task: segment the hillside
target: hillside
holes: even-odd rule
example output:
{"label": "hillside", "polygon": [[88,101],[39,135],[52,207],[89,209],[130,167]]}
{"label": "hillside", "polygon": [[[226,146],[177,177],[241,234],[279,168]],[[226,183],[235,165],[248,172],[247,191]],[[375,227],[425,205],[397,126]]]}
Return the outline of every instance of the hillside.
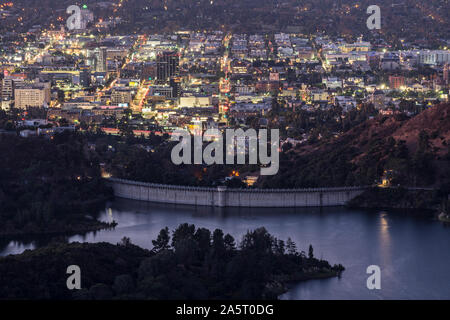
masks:
{"label": "hillside", "polygon": [[390,172],[393,183],[408,186],[437,186],[450,182],[450,162],[448,145],[450,144],[450,103],[434,106],[411,118],[402,115],[390,116],[378,116],[359,125],[338,137],[324,141],[320,141],[312,145],[300,146],[281,155],[280,171],[278,175],[271,177],[263,177],[259,183],[260,187],[305,187],[359,185],[368,185],[378,182],[386,172]]}
{"label": "hillside", "polygon": [[[396,46],[401,47],[400,37],[408,42],[422,44],[426,42],[438,47],[440,41],[448,35],[449,21],[444,14],[450,10],[448,1],[430,0],[425,2],[417,0],[399,1],[394,5],[390,0],[379,0],[376,4],[383,8],[383,20],[387,22],[379,32],[373,33],[366,26],[367,15],[366,10],[373,2],[369,0],[360,0],[356,6],[353,0],[305,0],[301,1],[293,0],[278,1],[268,0],[249,0],[245,1],[233,0],[200,0],[196,1],[184,0],[132,0],[110,1],[87,0],[83,2],[93,11],[95,18],[106,20],[110,17],[120,17],[122,22],[112,32],[117,34],[154,32],[159,33],[183,29],[198,30],[206,29],[242,32],[275,32],[279,31],[309,33],[324,32],[329,35],[348,35],[359,36],[363,34],[368,38],[376,39],[379,33],[387,42],[391,42]],[[66,17],[65,10],[69,5],[76,4],[68,0],[17,0],[9,10],[11,15],[5,19],[0,28],[3,34],[8,31],[25,32],[34,25],[40,25],[45,29],[53,26],[57,30],[66,22],[59,17]],[[18,20],[15,15],[20,13],[22,19]]]}
{"label": "hillside", "polygon": [[424,112],[409,120],[398,128],[392,135],[394,139],[406,141],[406,144],[411,152],[415,152],[417,148],[417,143],[419,135],[422,130],[426,131],[430,138],[429,141],[432,148],[437,157],[439,158],[446,155],[449,151],[448,147],[450,142],[450,103],[449,103],[436,106],[424,111]]}

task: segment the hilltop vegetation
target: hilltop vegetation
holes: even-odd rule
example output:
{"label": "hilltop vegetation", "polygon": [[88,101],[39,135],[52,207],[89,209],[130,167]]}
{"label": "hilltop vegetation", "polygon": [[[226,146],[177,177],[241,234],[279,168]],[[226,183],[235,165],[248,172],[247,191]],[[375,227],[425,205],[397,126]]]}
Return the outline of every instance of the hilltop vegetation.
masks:
{"label": "hilltop vegetation", "polygon": [[[163,229],[153,242],[154,248],[150,251],[133,245],[129,239],[125,238],[117,245],[104,243],[92,244],[85,243],[57,244],[31,251],[27,250],[23,254],[0,258],[0,299],[185,299],[274,299],[285,290],[287,282],[336,276],[345,269],[340,265],[331,266],[327,261],[315,258],[313,248],[309,246],[308,254],[297,251],[295,244],[289,238],[286,243],[273,237],[263,228],[247,232],[238,246],[233,237],[217,229],[213,232],[203,228],[197,228],[193,225],[182,224],[170,235],[168,228]],[[66,270],[69,265],[78,265],[81,270],[81,290],[69,291],[66,286]]]}
{"label": "hilltop vegetation", "polygon": [[365,121],[336,138],[323,139],[308,145],[302,145],[297,148],[293,148],[281,154],[279,175],[265,177],[259,182],[261,187],[309,187],[334,186],[370,185],[380,181],[381,177],[388,171],[393,185],[414,186],[428,186],[441,187],[450,183],[450,103],[434,106],[411,118],[402,115],[392,116],[378,116],[373,119]]}
{"label": "hilltop vegetation", "polygon": [[[420,45],[427,43],[437,48],[447,36],[450,22],[447,16],[450,9],[448,1],[431,0],[427,1],[411,0],[396,3],[386,0],[379,0],[376,4],[382,9],[382,28],[377,32],[371,32],[366,25],[367,16],[366,9],[375,3],[368,0],[361,0],[356,3],[352,0],[305,0],[301,1],[291,0],[280,1],[266,0],[250,0],[246,1],[234,0],[165,0],[122,0],[119,7],[116,0],[109,2],[93,0],[87,0],[83,2],[94,12],[96,18],[105,21],[111,17],[120,17],[122,22],[111,31],[117,34],[127,34],[151,32],[164,33],[182,29],[195,30],[202,30],[206,29],[253,33],[258,32],[300,32],[306,34],[322,32],[331,36],[342,35],[355,37],[363,34],[368,38],[375,40],[383,39],[397,48],[401,48],[403,43],[400,39]],[[22,20],[13,15],[0,26],[0,30],[4,34],[9,31],[27,32],[33,25],[42,25],[45,29],[53,25],[56,30],[66,22],[57,18],[66,16],[63,11],[74,2],[66,0],[15,0],[13,7],[6,7],[14,14],[20,14]]]}

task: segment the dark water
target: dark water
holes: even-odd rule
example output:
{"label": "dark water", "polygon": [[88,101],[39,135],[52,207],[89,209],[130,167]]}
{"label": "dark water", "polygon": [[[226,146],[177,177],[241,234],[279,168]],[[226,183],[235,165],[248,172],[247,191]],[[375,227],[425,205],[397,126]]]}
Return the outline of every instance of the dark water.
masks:
{"label": "dark water", "polygon": [[[151,240],[155,239],[160,229],[166,226],[173,230],[178,225],[186,222],[210,229],[220,228],[239,240],[247,230],[263,226],[271,233],[281,239],[292,238],[300,250],[307,251],[309,244],[313,244],[315,256],[324,258],[332,264],[340,263],[347,267],[341,278],[306,281],[293,286],[290,291],[282,296],[283,299],[450,299],[450,228],[431,218],[406,216],[396,213],[356,211],[343,208],[271,209],[201,208],[153,204],[123,200],[117,200],[109,205],[101,215],[101,219],[107,221],[116,220],[119,224],[115,230],[90,233],[85,236],[70,237],[69,241],[104,242],[118,243],[124,235],[130,238],[133,243],[151,249]],[[0,255],[19,253],[26,249],[43,245],[47,241],[41,241],[0,243]],[[368,290],[366,286],[367,275],[366,268],[370,265],[378,265],[381,269],[381,290]]]}

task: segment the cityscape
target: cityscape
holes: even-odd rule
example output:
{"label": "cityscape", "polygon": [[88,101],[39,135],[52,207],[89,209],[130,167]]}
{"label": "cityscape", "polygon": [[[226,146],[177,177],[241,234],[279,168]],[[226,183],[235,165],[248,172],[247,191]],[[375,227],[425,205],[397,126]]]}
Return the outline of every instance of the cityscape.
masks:
{"label": "cityscape", "polygon": [[[449,272],[450,208],[450,5],[449,1],[284,0],[186,0],[0,1],[0,300],[357,300],[450,300]],[[173,313],[207,315],[213,310],[182,308]],[[255,306],[244,313],[271,315],[272,309]]]}

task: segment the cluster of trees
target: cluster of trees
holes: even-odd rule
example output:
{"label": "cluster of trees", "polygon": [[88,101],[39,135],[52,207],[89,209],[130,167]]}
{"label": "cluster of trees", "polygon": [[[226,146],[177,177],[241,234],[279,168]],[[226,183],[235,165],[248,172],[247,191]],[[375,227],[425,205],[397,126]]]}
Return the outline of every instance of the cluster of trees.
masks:
{"label": "cluster of trees", "polygon": [[[396,140],[390,135],[375,134],[368,138],[361,138],[364,132],[370,131],[370,125],[366,123],[355,129],[351,133],[336,139],[325,139],[321,142],[315,142],[313,152],[303,152],[301,147],[297,149],[288,150],[280,155],[280,169],[278,175],[265,177],[258,182],[261,188],[292,188],[315,187],[328,187],[370,185],[379,182],[381,177],[388,171],[392,174],[391,184],[395,185],[412,186],[426,186],[435,184],[437,180],[434,161],[436,157],[429,143],[430,136],[425,130],[420,133],[416,143],[417,147],[414,153],[410,151],[403,140]],[[378,118],[371,126],[382,126],[386,118]]]}
{"label": "cluster of trees", "polygon": [[89,133],[86,138],[93,144],[95,144],[95,151],[91,151],[99,161],[104,164],[104,168],[115,177],[120,178],[155,183],[177,185],[200,186],[213,186],[224,183],[230,186],[244,187],[245,186],[240,180],[236,179],[224,182],[224,178],[232,175],[232,170],[239,170],[239,172],[248,172],[259,168],[254,165],[242,165],[238,166],[224,165],[174,165],[171,159],[171,154],[173,147],[178,143],[167,141],[167,137],[163,137],[152,134],[147,138],[128,135],[118,136],[111,136],[99,133]]}
{"label": "cluster of trees", "polygon": [[[104,243],[94,244],[60,244],[0,259],[0,298],[25,298],[38,299],[42,298],[65,299],[257,299],[275,299],[284,291],[286,282],[337,276],[345,269],[342,265],[331,266],[327,261],[315,258],[312,245],[307,252],[298,252],[295,243],[290,239],[286,242],[276,239],[263,228],[247,232],[239,245],[231,235],[219,229],[212,231],[183,223],[170,234],[168,228],[163,228],[153,242],[154,248],[150,251],[134,246],[129,239],[125,238],[116,246]],[[67,266],[73,264],[78,265],[81,270],[81,290],[68,291],[65,283]]]}
{"label": "cluster of trees", "polygon": [[2,165],[0,169],[0,236],[11,236],[23,234],[58,233],[95,230],[106,226],[94,219],[90,220],[84,216],[88,214],[95,216],[96,212],[112,194],[110,190],[101,179],[99,163],[96,159],[90,157],[86,147],[86,141],[81,135],[74,133],[61,133],[50,138],[23,138],[13,135],[0,135],[0,161]]}
{"label": "cluster of trees", "polygon": [[[175,294],[180,299],[187,298],[204,299],[208,298],[229,299],[274,299],[282,292],[287,281],[305,280],[311,278],[337,275],[345,269],[340,265],[331,266],[327,261],[315,259],[312,246],[309,246],[308,254],[297,251],[296,244],[290,239],[285,242],[270,235],[264,227],[246,233],[238,246],[231,234],[224,235],[221,229],[216,229],[212,234],[208,229],[200,228],[196,229],[194,225],[182,224],[173,233],[171,242],[168,229],[162,229],[157,239],[153,241],[155,256],[145,260],[141,265],[139,275],[149,286],[144,289],[151,296],[164,299],[169,298]],[[168,275],[182,273],[183,277],[175,280]],[[162,292],[159,288],[167,286],[170,282],[169,290]]]}
{"label": "cluster of trees", "polygon": [[391,189],[383,188],[371,188],[359,196],[351,200],[348,204],[349,207],[360,208],[394,209],[401,209],[399,210],[407,209],[408,214],[414,214],[427,215],[431,213],[436,209],[436,205],[442,200],[442,195],[440,191],[417,190],[412,191],[400,187]]}
{"label": "cluster of trees", "polygon": [[[305,134],[311,137],[311,142],[317,141],[319,135],[324,138],[330,138],[337,133],[345,132],[366,121],[370,118],[378,115],[378,112],[372,104],[363,104],[357,109],[353,109],[343,115],[343,109],[339,106],[327,109],[319,109],[312,111],[305,110],[300,108],[294,111],[291,109],[283,108],[284,102],[278,102],[275,97],[272,109],[268,114],[269,126],[279,129],[281,138],[289,137],[298,139],[302,139]],[[279,119],[283,119],[282,123]]]}

